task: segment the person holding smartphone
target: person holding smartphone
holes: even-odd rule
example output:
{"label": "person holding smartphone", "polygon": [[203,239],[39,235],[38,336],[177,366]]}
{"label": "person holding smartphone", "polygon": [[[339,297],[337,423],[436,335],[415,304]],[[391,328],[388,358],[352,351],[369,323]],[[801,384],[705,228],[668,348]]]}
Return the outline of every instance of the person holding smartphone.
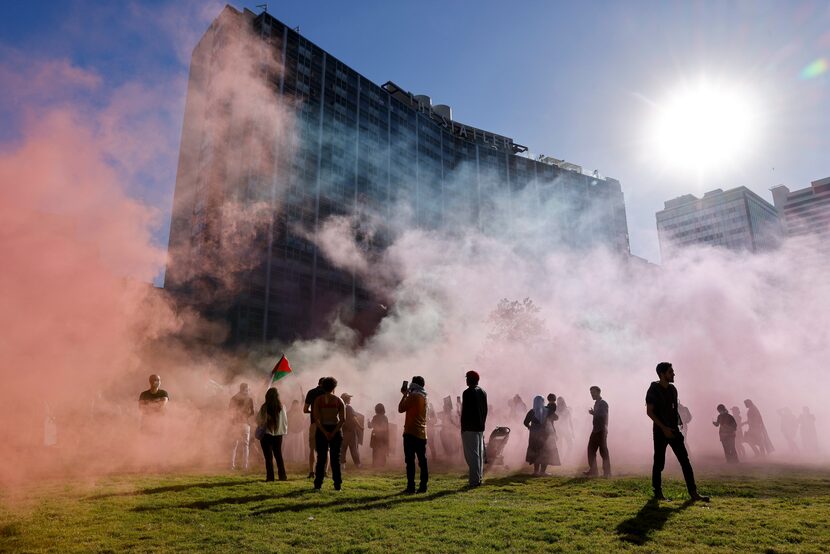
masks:
{"label": "person holding smartphone", "polygon": [[403,436],[403,444],[407,478],[407,486],[405,492],[409,494],[416,492],[415,485],[415,458],[417,457],[420,473],[420,483],[416,493],[427,493],[428,475],[428,469],[426,453],[427,437],[426,427],[427,403],[424,378],[420,376],[414,376],[411,383],[404,381],[401,389],[402,397],[398,407],[398,413],[405,413],[405,420]]}

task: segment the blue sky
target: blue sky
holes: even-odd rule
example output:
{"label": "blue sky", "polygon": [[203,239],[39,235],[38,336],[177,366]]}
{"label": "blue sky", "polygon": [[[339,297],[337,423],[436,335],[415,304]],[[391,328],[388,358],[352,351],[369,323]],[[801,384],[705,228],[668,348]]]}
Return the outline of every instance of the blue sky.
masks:
{"label": "blue sky", "polygon": [[[268,11],[378,84],[391,79],[411,92],[429,94],[436,103],[451,104],[456,120],[510,136],[536,153],[562,158],[619,179],[625,193],[632,253],[659,262],[654,214],[666,200],[682,194],[745,185],[771,201],[769,187],[781,183],[797,189],[830,174],[830,78],[826,72],[810,78],[802,77],[803,68],[819,58],[830,59],[830,6],[825,2],[506,2],[484,1],[425,2],[319,2],[307,1],[270,2]],[[180,131],[188,53],[221,5],[195,2],[65,2],[6,3],[0,25],[0,55],[7,60],[22,56],[64,60],[100,75],[103,84],[84,100],[92,104],[108,102],[125,83],[139,81],[166,91],[167,103],[159,116],[169,120],[170,134]],[[702,174],[661,167],[643,145],[644,130],[653,118],[655,105],[682,82],[702,76],[751,90],[761,111],[753,148],[745,158]],[[137,173],[128,185],[132,192],[169,214],[175,171],[175,156],[159,161],[151,176]],[[0,100],[0,142],[15,140],[21,131],[18,104]],[[159,229],[158,242],[166,243],[167,224]],[[232,4],[258,10],[255,2]]]}

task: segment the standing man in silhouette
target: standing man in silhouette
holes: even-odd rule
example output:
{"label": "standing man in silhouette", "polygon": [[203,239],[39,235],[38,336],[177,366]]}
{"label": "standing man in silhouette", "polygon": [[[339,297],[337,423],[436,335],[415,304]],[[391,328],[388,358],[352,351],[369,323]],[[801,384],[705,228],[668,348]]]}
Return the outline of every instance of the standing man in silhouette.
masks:
{"label": "standing man in silhouette", "polygon": [[253,401],[249,393],[249,387],[247,383],[241,383],[239,387],[239,392],[230,399],[229,406],[229,410],[231,414],[231,422],[233,445],[231,461],[231,467],[234,471],[239,467],[237,463],[237,453],[241,445],[242,455],[242,469],[247,470],[249,465],[250,437],[250,419],[254,414],[254,408]]}
{"label": "standing man in silhouette", "polygon": [[723,404],[718,404],[717,409],[718,415],[715,421],[713,421],[713,425],[719,428],[719,438],[722,444],[727,463],[738,463],[739,460],[735,445],[737,427],[737,423],[734,417],[730,415],[726,408]]}
{"label": "standing man in silhouette", "polygon": [[425,379],[421,376],[414,376],[411,383],[405,382],[401,389],[402,398],[399,403],[398,412],[405,414],[403,442],[407,479],[407,487],[405,491],[408,494],[415,493],[415,462],[416,456],[420,469],[420,482],[417,493],[426,493],[428,482],[428,468],[426,452],[427,442],[426,420],[427,416],[427,400],[425,388]]}
{"label": "standing man in silhouette", "polygon": [[607,478],[611,476],[610,459],[607,443],[607,429],[609,412],[609,408],[607,402],[601,398],[601,389],[597,386],[591,386],[589,390],[592,398],[595,402],[594,407],[588,411],[592,415],[593,421],[593,425],[588,445],[588,458],[589,468],[583,475],[590,477],[596,477],[598,474],[596,459],[597,450],[599,450],[603,465],[603,476]]}
{"label": "standing man in silhouette", "polygon": [[352,395],[344,392],[341,397],[345,404],[345,422],[342,430],[343,440],[341,451],[341,463],[345,468],[347,452],[351,452],[353,462],[356,468],[361,468],[359,448],[363,429],[357,413],[350,403]]}
{"label": "standing man in silhouette", "polygon": [[[325,378],[323,377],[318,380],[318,386],[308,391],[306,395],[303,408],[303,412],[310,415],[310,424],[308,436],[309,440],[309,471],[308,478],[315,478],[315,473],[316,436],[317,428],[315,418],[312,408],[314,403],[317,398],[327,393],[322,387],[323,382]],[[325,472],[325,462],[323,466]]]}
{"label": "standing man in silhouette", "polygon": [[683,437],[679,429],[680,419],[678,411],[678,393],[673,384],[675,376],[675,372],[670,362],[661,362],[655,367],[659,380],[651,383],[646,396],[647,415],[653,422],[653,432],[654,452],[652,476],[652,483],[655,500],[667,500],[662,491],[662,471],[665,465],[665,454],[667,446],[671,447],[680,464],[691,500],[708,502],[709,498],[698,493],[693,471],[685,445]]}
{"label": "standing man in silhouette", "polygon": [[478,386],[480,376],[476,371],[470,370],[465,375],[467,387],[462,395],[461,414],[460,418],[462,443],[465,460],[469,469],[468,486],[475,487],[482,485],[484,465],[484,431],[488,412],[487,397],[485,391]]}

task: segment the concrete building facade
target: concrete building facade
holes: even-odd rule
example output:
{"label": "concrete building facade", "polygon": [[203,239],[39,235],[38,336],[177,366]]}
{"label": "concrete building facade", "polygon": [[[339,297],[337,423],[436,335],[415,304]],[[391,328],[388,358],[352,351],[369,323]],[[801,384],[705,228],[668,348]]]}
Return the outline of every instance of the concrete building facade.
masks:
{"label": "concrete building facade", "polygon": [[[455,121],[450,106],[433,104],[429,97],[411,94],[394,83],[375,84],[268,13],[239,12],[228,5],[210,27],[193,52],[170,235],[170,260],[164,286],[205,312],[230,322],[232,344],[314,336],[326,328],[335,313],[362,332],[369,332],[385,312],[381,301],[356,275],[334,267],[311,239],[330,216],[369,213],[388,221],[448,232],[470,226],[493,235],[545,237],[551,247],[588,248],[600,245],[625,256],[630,252],[623,194],[618,181],[550,157],[529,158],[526,148],[511,138]],[[274,146],[270,160],[276,168],[271,176],[257,171],[231,181],[224,170],[211,170],[211,160],[221,160],[227,143],[204,124],[208,113],[233,112],[221,101],[196,101],[196,97],[210,97],[218,69],[217,55],[238,32],[252,34],[277,60],[277,69],[263,69],[276,101],[293,114],[292,140]],[[253,245],[256,263],[234,282],[233,291],[216,300],[221,279],[207,269],[216,266],[216,245],[225,232],[220,211],[225,197],[262,199],[273,207],[267,231],[257,233]],[[367,239],[367,250],[381,250],[394,236],[394,224]]]}
{"label": "concrete building facade", "polygon": [[830,177],[811,182],[810,187],[793,191],[783,185],[776,186],[772,190],[774,204],[782,218],[784,230],[788,240],[798,245],[802,245],[825,257],[830,253]]}
{"label": "concrete building facade", "polygon": [[780,240],[780,225],[776,208],[746,187],[738,187],[725,191],[717,189],[705,193],[702,198],[689,194],[664,202],[664,209],[656,213],[658,235],[662,260],[667,260],[684,247],[692,245],[708,245],[722,247],[737,251],[757,252],[771,249],[777,246]]}

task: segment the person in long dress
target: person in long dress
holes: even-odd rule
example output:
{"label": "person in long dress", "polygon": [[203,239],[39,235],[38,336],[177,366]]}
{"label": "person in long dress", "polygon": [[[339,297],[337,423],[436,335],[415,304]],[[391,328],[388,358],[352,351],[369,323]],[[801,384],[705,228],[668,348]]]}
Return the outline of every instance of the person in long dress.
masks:
{"label": "person in long dress", "polygon": [[526,414],[523,424],[530,431],[526,458],[526,462],[534,467],[533,476],[547,476],[546,470],[548,465],[560,465],[558,451],[556,450],[552,423],[556,416],[555,412],[550,412],[545,405],[545,399],[541,396],[536,396],[533,401],[533,408]]}

